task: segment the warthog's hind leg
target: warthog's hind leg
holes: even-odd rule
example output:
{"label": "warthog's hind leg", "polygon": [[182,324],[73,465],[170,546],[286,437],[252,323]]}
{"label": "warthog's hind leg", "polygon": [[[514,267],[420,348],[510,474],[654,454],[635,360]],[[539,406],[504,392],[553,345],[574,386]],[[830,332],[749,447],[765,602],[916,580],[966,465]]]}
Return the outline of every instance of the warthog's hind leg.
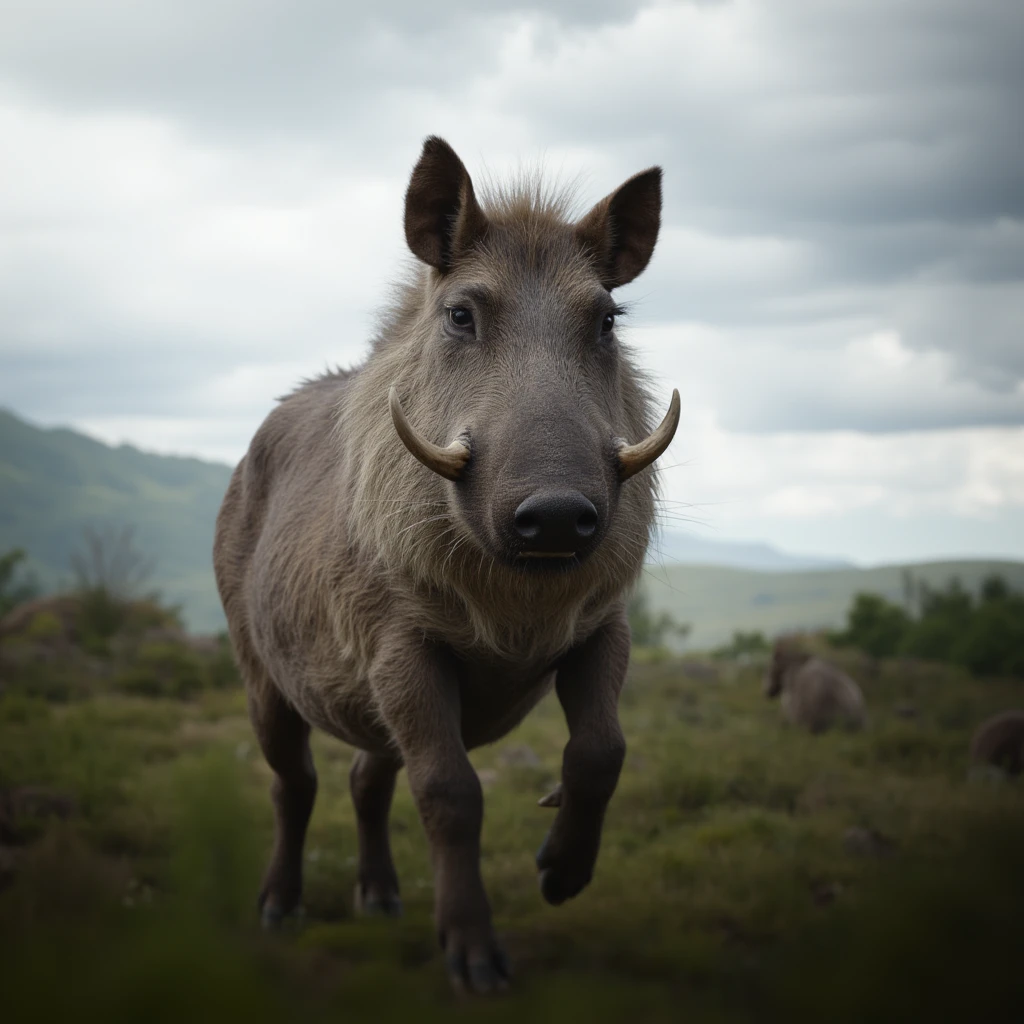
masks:
{"label": "warthog's hind leg", "polygon": [[350,789],[356,813],[359,839],[359,871],[356,892],[356,909],[364,913],[396,917],[402,912],[398,881],[390,849],[388,821],[399,761],[360,751],[355,755],[350,774]]}
{"label": "warthog's hind leg", "polygon": [[310,727],[271,685],[249,689],[249,710],[258,741],[266,759],[275,775],[270,789],[275,812],[275,844],[259,897],[259,906],[264,927],[274,928],[299,907],[302,890],[302,865],[304,841],[317,790],[317,780],[309,743]]}

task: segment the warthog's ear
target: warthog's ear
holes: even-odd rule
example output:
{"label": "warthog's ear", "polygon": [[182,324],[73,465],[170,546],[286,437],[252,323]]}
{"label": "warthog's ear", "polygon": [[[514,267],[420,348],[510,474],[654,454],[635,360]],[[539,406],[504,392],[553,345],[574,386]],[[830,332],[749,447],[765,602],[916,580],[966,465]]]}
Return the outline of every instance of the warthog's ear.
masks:
{"label": "warthog's ear", "polygon": [[484,234],[487,227],[486,217],[477,202],[471,179],[462,162],[448,143],[436,136],[426,138],[421,156],[412,174],[406,195],[404,224],[407,243],[412,252],[423,261],[444,273],[450,270],[455,258]]}
{"label": "warthog's ear", "polygon": [[628,283],[642,272],[651,258],[659,232],[661,205],[661,167],[653,167],[634,176],[596,205],[576,226],[577,234],[594,253],[602,283],[609,290]]}

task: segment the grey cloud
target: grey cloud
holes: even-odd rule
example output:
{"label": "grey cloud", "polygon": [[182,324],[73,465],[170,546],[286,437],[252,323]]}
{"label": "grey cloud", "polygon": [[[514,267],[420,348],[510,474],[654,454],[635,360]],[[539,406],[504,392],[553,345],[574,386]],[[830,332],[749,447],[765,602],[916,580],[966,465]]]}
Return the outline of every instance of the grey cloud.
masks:
{"label": "grey cloud", "polygon": [[[1019,403],[1006,400],[1024,374],[1024,136],[1012,130],[1024,105],[1024,5],[991,0],[913,0],[897,5],[876,0],[782,0],[761,5],[756,37],[744,41],[765,57],[753,74],[704,78],[687,75],[688,39],[677,38],[679,75],[665,72],[665,53],[626,49],[641,2],[447,3],[442,9],[410,0],[384,0],[361,9],[324,0],[293,5],[93,0],[88,4],[25,4],[6,14],[0,44],[0,84],[65,110],[134,112],[172,120],[199,143],[258,154],[291,145],[316,151],[326,178],[341,168],[400,179],[416,154],[425,109],[458,111],[483,95],[487,115],[526,126],[531,146],[584,147],[609,155],[621,177],[655,161],[666,167],[666,220],[730,240],[756,236],[798,246],[806,257],[778,270],[707,274],[663,251],[626,295],[637,300],[637,323],[695,321],[733,328],[736,360],[761,331],[790,333],[795,360],[801,347],[838,348],[856,331],[894,327],[911,348],[952,353],[954,370],[979,388],[971,403],[932,394],[928,410],[911,401],[887,412],[866,400],[824,401],[811,391],[788,394],[786,415],[733,416],[732,423],[765,430],[837,425],[885,431],[955,424],[1024,422]],[[47,368],[32,357],[5,358],[10,401],[43,402],[45,381],[71,395],[76,388],[127,412],[140,402],[187,410],[189,385],[169,351],[194,350],[194,338],[132,333],[63,280],[67,318],[82,321],[73,344],[119,361],[112,375],[64,353]],[[5,344],[24,353],[47,300],[44,267],[34,276],[20,268],[15,294],[2,294]],[[501,44],[529,20],[536,62],[518,73],[497,62]],[[238,358],[238,349],[209,344],[210,373]],[[602,180],[591,199],[616,183]]]}
{"label": "grey cloud", "polygon": [[[635,0],[559,0],[555,3],[457,0],[440,6],[409,0],[383,0],[363,5],[314,0],[284,5],[274,0],[243,4],[214,0],[164,0],[143,5],[126,0],[99,0],[82,4],[45,1],[7,12],[0,47],[0,77],[62,106],[151,112],[171,117],[198,133],[241,139],[305,135],[317,138],[333,127],[372,130],[380,124],[367,114],[367,107],[379,109],[388,91],[404,88],[449,89],[470,78],[473,68],[492,54],[512,18],[542,10],[558,24],[569,26],[629,17],[641,4]],[[361,140],[354,135],[345,144],[356,149]]]}

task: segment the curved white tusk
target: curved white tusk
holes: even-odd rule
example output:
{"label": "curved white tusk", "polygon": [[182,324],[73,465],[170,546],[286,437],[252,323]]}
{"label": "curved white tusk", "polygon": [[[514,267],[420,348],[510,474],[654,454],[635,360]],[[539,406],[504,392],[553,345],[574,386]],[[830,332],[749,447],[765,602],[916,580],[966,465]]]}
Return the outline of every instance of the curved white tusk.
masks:
{"label": "curved white tusk", "polygon": [[622,482],[643,470],[661,456],[671,442],[678,426],[680,411],[680,399],[678,390],[674,388],[668,411],[659,426],[645,439],[634,445],[623,444],[618,451],[619,477]]}
{"label": "curved white tusk", "polygon": [[394,427],[405,446],[423,465],[449,480],[457,480],[470,456],[470,449],[463,440],[457,439],[445,448],[436,445],[422,437],[410,424],[405,414],[398,396],[397,388],[393,384],[389,393],[389,405]]}

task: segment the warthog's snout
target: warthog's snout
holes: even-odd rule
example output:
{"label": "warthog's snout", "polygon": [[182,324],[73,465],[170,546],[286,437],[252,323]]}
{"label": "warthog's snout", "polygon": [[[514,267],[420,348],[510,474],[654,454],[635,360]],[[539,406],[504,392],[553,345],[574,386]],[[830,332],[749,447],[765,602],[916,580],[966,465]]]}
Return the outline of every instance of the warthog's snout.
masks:
{"label": "warthog's snout", "polygon": [[513,531],[519,543],[518,559],[540,558],[555,559],[573,557],[589,547],[591,540],[598,533],[599,517],[594,504],[578,490],[540,490],[522,502],[515,511],[513,518]]}

